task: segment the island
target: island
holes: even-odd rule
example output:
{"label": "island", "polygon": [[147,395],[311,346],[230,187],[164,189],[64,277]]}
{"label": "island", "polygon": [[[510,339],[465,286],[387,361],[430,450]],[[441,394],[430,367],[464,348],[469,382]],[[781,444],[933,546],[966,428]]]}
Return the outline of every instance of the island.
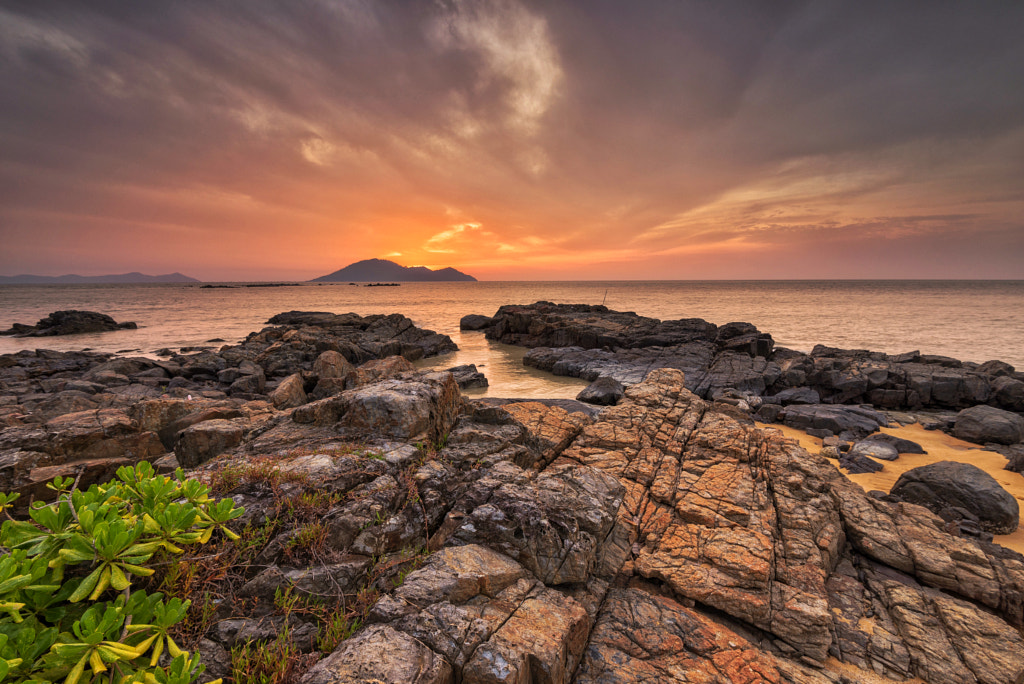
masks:
{"label": "island", "polygon": [[406,267],[389,260],[375,259],[368,259],[356,262],[330,274],[311,280],[310,282],[468,282],[476,282],[476,278],[450,267],[434,270],[422,266]]}
{"label": "island", "polygon": [[202,281],[177,272],[160,275],[149,275],[138,272],[95,276],[84,276],[73,274],[58,276],[48,276],[24,274],[12,276],[0,276],[0,284],[128,284],[151,283],[197,283]]}

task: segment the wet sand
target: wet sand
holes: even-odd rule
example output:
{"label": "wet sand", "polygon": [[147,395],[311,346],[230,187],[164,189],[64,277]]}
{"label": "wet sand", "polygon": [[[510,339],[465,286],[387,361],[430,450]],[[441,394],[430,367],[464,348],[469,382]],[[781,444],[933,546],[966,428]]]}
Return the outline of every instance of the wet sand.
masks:
{"label": "wet sand", "polygon": [[[957,439],[938,430],[927,431],[919,424],[893,428],[881,428],[882,432],[913,441],[921,445],[927,454],[901,454],[897,460],[892,462],[879,461],[884,466],[880,472],[852,475],[842,470],[850,479],[860,485],[865,491],[878,490],[889,492],[901,474],[913,468],[945,460],[974,464],[989,474],[1016,499],[1024,512],[1024,475],[1003,469],[1008,459],[998,453],[984,450],[981,446]],[[804,448],[813,453],[819,452],[822,447],[822,440],[811,436],[800,430],[774,424],[766,427],[777,429],[790,438],[797,440]],[[995,536],[995,542],[1024,554],[1024,526],[1020,526],[1013,534]],[[839,461],[830,459],[837,467]]]}

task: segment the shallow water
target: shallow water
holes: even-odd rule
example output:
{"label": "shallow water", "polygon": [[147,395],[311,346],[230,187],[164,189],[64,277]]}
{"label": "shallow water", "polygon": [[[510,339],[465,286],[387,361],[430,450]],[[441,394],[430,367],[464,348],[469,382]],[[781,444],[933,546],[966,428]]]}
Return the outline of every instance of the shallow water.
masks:
{"label": "shallow water", "polygon": [[420,326],[450,335],[461,351],[420,365],[442,367],[474,362],[490,379],[490,388],[468,392],[477,395],[536,397],[573,397],[585,383],[524,368],[520,361],[524,350],[484,340],[482,332],[459,332],[459,318],[470,313],[492,315],[501,304],[526,304],[541,300],[563,303],[605,304],[610,308],[663,319],[699,317],[720,325],[732,321],[747,321],[772,334],[778,345],[808,352],[815,344],[898,353],[913,350],[979,362],[996,358],[1024,368],[1024,281],[622,281],[600,282],[560,282],[407,283],[397,287],[363,287],[344,283],[266,288],[202,289],[195,285],[92,285],[0,286],[0,330],[18,323],[33,323],[55,310],[80,309],[104,312],[119,321],[136,321],[140,329],[68,337],[20,339],[0,337],[0,353],[39,348],[74,350],[86,348],[103,351],[150,354],[160,348],[199,345],[217,337],[231,344],[264,327],[271,315],[290,310],[372,313],[404,313]]}

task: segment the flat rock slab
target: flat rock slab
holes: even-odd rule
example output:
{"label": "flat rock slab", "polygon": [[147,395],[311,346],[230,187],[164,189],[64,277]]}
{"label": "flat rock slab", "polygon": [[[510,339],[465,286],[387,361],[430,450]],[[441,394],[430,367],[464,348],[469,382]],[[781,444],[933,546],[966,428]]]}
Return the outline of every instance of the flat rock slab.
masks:
{"label": "flat rock slab", "polygon": [[849,432],[860,437],[865,437],[883,427],[888,425],[888,420],[884,414],[869,407],[860,406],[810,404],[787,406],[783,414],[783,423],[789,427],[805,430],[811,429],[828,430],[834,434]]}
{"label": "flat rock slab", "polygon": [[899,454],[896,447],[886,443],[878,441],[870,441],[866,440],[855,443],[850,450],[849,457],[868,457],[888,461],[894,461],[898,458]]}
{"label": "flat rock slab", "polygon": [[452,677],[451,666],[440,656],[414,638],[387,625],[373,625],[344,642],[329,656],[318,663],[300,680],[300,684],[351,684],[355,682],[382,682],[388,684],[450,684]]}

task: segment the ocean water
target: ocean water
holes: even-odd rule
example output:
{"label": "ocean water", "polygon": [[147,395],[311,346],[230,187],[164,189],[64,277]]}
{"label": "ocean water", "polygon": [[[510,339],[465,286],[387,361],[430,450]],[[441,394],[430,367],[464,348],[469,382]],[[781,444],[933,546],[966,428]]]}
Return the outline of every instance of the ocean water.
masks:
{"label": "ocean water", "polygon": [[140,329],[88,335],[20,339],[0,336],[0,354],[27,349],[92,350],[148,355],[160,348],[201,345],[214,338],[233,344],[263,327],[270,316],[288,310],[405,314],[419,326],[450,335],[461,351],[419,364],[432,368],[474,363],[488,376],[491,387],[468,394],[513,397],[573,397],[586,383],[574,379],[560,378],[521,366],[524,350],[487,341],[480,332],[460,332],[459,319],[468,313],[491,315],[503,304],[526,304],[541,300],[563,303],[605,304],[610,308],[663,319],[699,317],[718,324],[744,320],[773,335],[777,345],[808,352],[816,344],[897,353],[915,350],[978,362],[997,358],[1024,369],[1024,281],[590,281],[558,282],[405,283],[398,287],[365,287],[346,283],[281,287],[203,289],[195,285],[88,285],[0,286],[0,330],[16,322],[32,324],[54,310],[69,309],[100,311],[120,321],[135,321]]}

